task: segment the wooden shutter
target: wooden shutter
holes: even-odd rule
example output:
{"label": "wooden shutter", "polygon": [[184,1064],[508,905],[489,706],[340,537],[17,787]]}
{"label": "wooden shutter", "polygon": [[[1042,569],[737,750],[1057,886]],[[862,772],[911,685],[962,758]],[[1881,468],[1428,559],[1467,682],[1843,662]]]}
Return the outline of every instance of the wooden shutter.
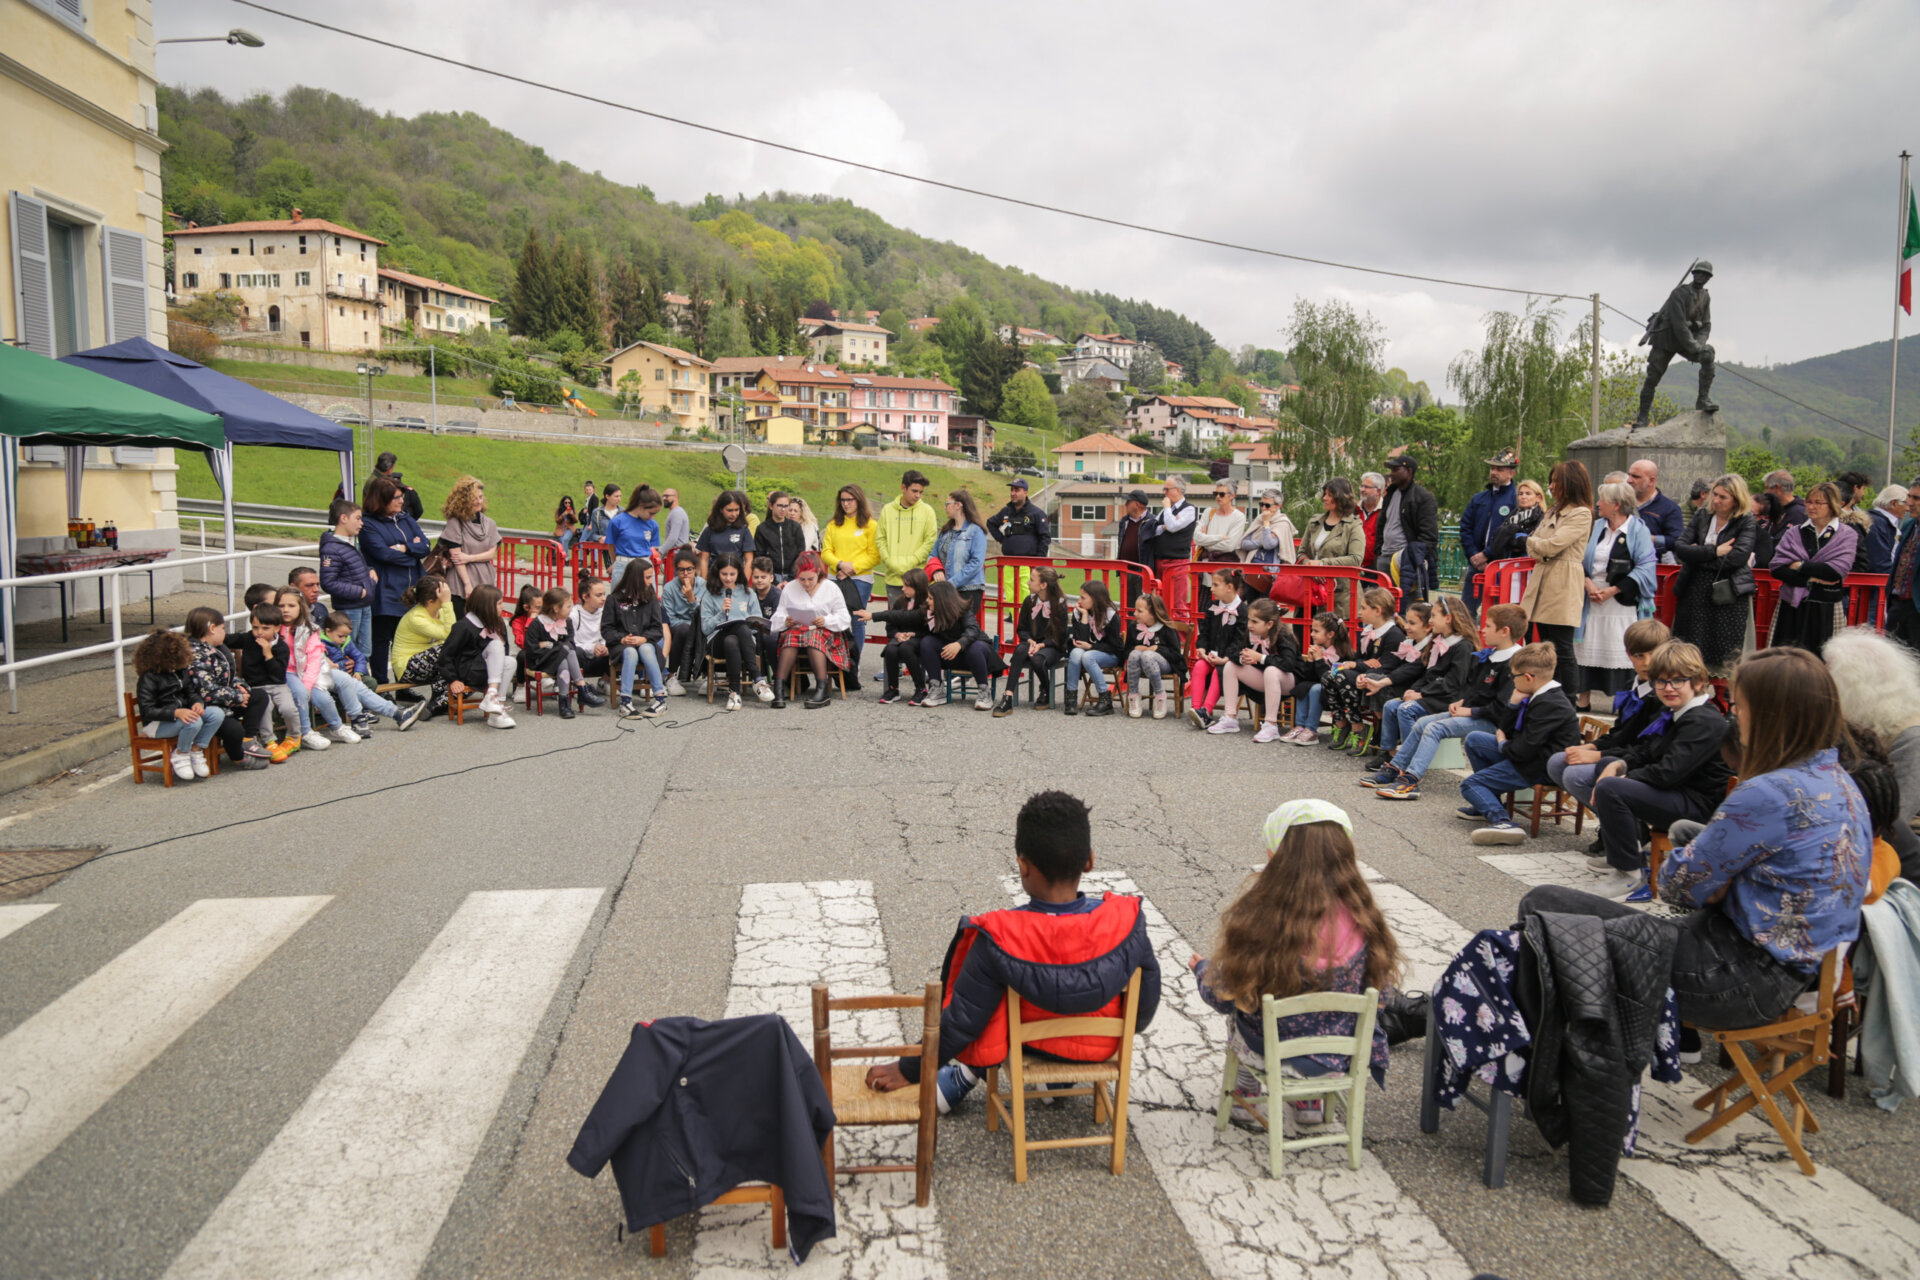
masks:
{"label": "wooden shutter", "polygon": [[103,278],[105,282],[107,342],[114,343],[135,337],[148,338],[150,324],[146,262],[146,241],[144,235],[104,226],[102,233]]}
{"label": "wooden shutter", "polygon": [[49,233],[46,204],[13,191],[10,195],[10,224],[12,229],[15,294],[16,338],[24,348],[51,358],[55,356],[54,341]]}

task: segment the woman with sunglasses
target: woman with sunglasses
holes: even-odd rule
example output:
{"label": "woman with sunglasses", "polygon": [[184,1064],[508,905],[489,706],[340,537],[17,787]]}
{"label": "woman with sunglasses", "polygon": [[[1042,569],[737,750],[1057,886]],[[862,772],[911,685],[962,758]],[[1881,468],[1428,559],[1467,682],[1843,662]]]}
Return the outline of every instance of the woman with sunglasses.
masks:
{"label": "woman with sunglasses", "polygon": [[1260,495],[1256,516],[1247,525],[1240,543],[1242,558],[1254,564],[1295,563],[1297,532],[1282,509],[1279,490],[1269,490]]}
{"label": "woman with sunglasses", "polygon": [[1247,526],[1246,516],[1235,506],[1233,485],[1230,481],[1215,482],[1213,493],[1215,504],[1200,516],[1195,526],[1194,543],[1201,551],[1201,559],[1208,561],[1237,561],[1242,559],[1241,542]]}

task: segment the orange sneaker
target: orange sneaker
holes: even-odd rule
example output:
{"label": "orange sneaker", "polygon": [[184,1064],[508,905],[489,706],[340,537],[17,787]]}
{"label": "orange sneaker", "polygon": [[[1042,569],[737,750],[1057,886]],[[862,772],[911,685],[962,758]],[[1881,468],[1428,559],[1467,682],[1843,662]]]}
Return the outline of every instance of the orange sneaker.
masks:
{"label": "orange sneaker", "polygon": [[287,738],[270,745],[268,749],[268,757],[272,764],[284,763],[301,746],[297,738]]}

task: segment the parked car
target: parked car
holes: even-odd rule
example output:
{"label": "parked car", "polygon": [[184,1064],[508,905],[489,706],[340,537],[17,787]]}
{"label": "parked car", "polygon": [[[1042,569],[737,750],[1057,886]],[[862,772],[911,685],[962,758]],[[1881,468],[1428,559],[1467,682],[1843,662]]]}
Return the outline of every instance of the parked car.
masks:
{"label": "parked car", "polygon": [[1044,476],[1045,473],[1040,469],[1032,467],[1022,467],[1017,470],[1016,474],[1024,476],[1039,478]]}

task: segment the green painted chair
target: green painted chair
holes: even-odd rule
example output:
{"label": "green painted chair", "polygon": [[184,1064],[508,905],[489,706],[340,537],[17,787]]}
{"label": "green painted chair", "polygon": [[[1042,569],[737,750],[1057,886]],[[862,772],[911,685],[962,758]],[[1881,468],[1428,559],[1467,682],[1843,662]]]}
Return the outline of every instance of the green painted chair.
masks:
{"label": "green painted chair", "polygon": [[[1362,994],[1315,993],[1283,999],[1263,996],[1262,1007],[1265,1070],[1250,1069],[1267,1090],[1269,1117],[1243,1105],[1242,1110],[1267,1129],[1270,1152],[1270,1177],[1281,1177],[1285,1151],[1345,1143],[1348,1148],[1348,1163],[1355,1171],[1360,1167],[1366,1092],[1380,993],[1370,987]],[[1282,1040],[1278,1036],[1278,1019],[1301,1014],[1325,1012],[1356,1014],[1354,1036],[1313,1036]],[[1284,1138],[1283,1112],[1278,1109],[1287,1102],[1319,1097],[1342,1114],[1336,1126],[1329,1111],[1328,1123],[1310,1137]],[[1278,1065],[1286,1059],[1312,1054],[1337,1054],[1349,1057],[1348,1072],[1298,1080],[1282,1075]],[[1228,1046],[1216,1120],[1216,1131],[1227,1128],[1236,1103],[1233,1090],[1241,1064],[1233,1047]]]}

